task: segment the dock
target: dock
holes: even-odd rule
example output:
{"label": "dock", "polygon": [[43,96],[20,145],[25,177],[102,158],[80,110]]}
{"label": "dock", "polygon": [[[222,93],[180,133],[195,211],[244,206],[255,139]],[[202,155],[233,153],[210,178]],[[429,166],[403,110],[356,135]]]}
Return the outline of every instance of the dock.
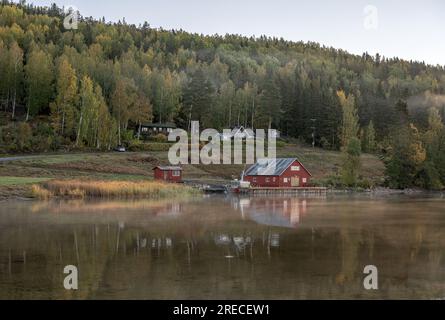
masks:
{"label": "dock", "polygon": [[247,191],[251,194],[326,194],[328,190],[326,187],[250,187]]}

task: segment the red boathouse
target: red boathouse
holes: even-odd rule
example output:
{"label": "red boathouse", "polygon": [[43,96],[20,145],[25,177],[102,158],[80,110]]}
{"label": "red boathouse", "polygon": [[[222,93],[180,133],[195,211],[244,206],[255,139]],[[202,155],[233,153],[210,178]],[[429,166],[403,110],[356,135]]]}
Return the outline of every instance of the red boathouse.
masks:
{"label": "red boathouse", "polygon": [[156,180],[160,180],[168,182],[179,183],[183,182],[182,181],[182,168],[178,166],[158,166],[154,168],[153,167],[154,173],[154,179]]}
{"label": "red boathouse", "polygon": [[306,187],[310,186],[310,180],[312,175],[297,158],[278,158],[276,159],[260,159],[245,172],[244,176],[244,180],[249,181],[252,187]]}

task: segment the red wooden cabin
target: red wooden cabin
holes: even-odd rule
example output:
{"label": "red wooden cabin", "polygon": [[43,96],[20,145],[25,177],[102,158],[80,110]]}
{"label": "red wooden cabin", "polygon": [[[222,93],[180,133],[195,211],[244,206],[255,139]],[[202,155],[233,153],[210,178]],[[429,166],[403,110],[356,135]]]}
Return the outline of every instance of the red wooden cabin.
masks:
{"label": "red wooden cabin", "polygon": [[306,187],[310,186],[310,180],[312,175],[297,158],[278,158],[276,159],[259,159],[257,163],[251,166],[244,174],[244,180],[249,181],[252,187]]}
{"label": "red wooden cabin", "polygon": [[168,182],[179,183],[183,182],[182,181],[182,168],[178,166],[158,166],[154,168],[153,167],[154,172],[154,176],[155,180],[160,180]]}

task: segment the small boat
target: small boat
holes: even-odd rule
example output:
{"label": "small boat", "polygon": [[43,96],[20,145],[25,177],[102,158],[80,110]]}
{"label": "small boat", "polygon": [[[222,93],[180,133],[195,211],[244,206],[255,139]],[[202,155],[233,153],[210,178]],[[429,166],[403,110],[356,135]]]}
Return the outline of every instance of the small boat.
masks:
{"label": "small boat", "polygon": [[227,187],[223,185],[206,185],[201,189],[206,193],[226,193],[227,191]]}

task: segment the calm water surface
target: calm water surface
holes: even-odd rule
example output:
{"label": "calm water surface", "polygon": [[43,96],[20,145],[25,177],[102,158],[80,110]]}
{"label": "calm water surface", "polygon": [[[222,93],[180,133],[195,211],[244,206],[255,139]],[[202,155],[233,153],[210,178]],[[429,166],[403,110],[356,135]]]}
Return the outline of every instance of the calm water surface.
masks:
{"label": "calm water surface", "polygon": [[[326,198],[260,197],[246,198],[214,196],[185,201],[110,201],[92,202],[74,201],[51,202],[17,201],[0,203],[0,299],[202,299],[219,298],[243,299],[372,298],[417,298],[428,299],[445,298],[445,198],[439,196],[427,198],[389,197],[385,198],[332,196]],[[71,264],[79,267],[79,291],[68,291],[63,288],[63,267]],[[379,290],[368,291],[363,288],[363,267],[370,264],[376,265],[379,272]]]}

